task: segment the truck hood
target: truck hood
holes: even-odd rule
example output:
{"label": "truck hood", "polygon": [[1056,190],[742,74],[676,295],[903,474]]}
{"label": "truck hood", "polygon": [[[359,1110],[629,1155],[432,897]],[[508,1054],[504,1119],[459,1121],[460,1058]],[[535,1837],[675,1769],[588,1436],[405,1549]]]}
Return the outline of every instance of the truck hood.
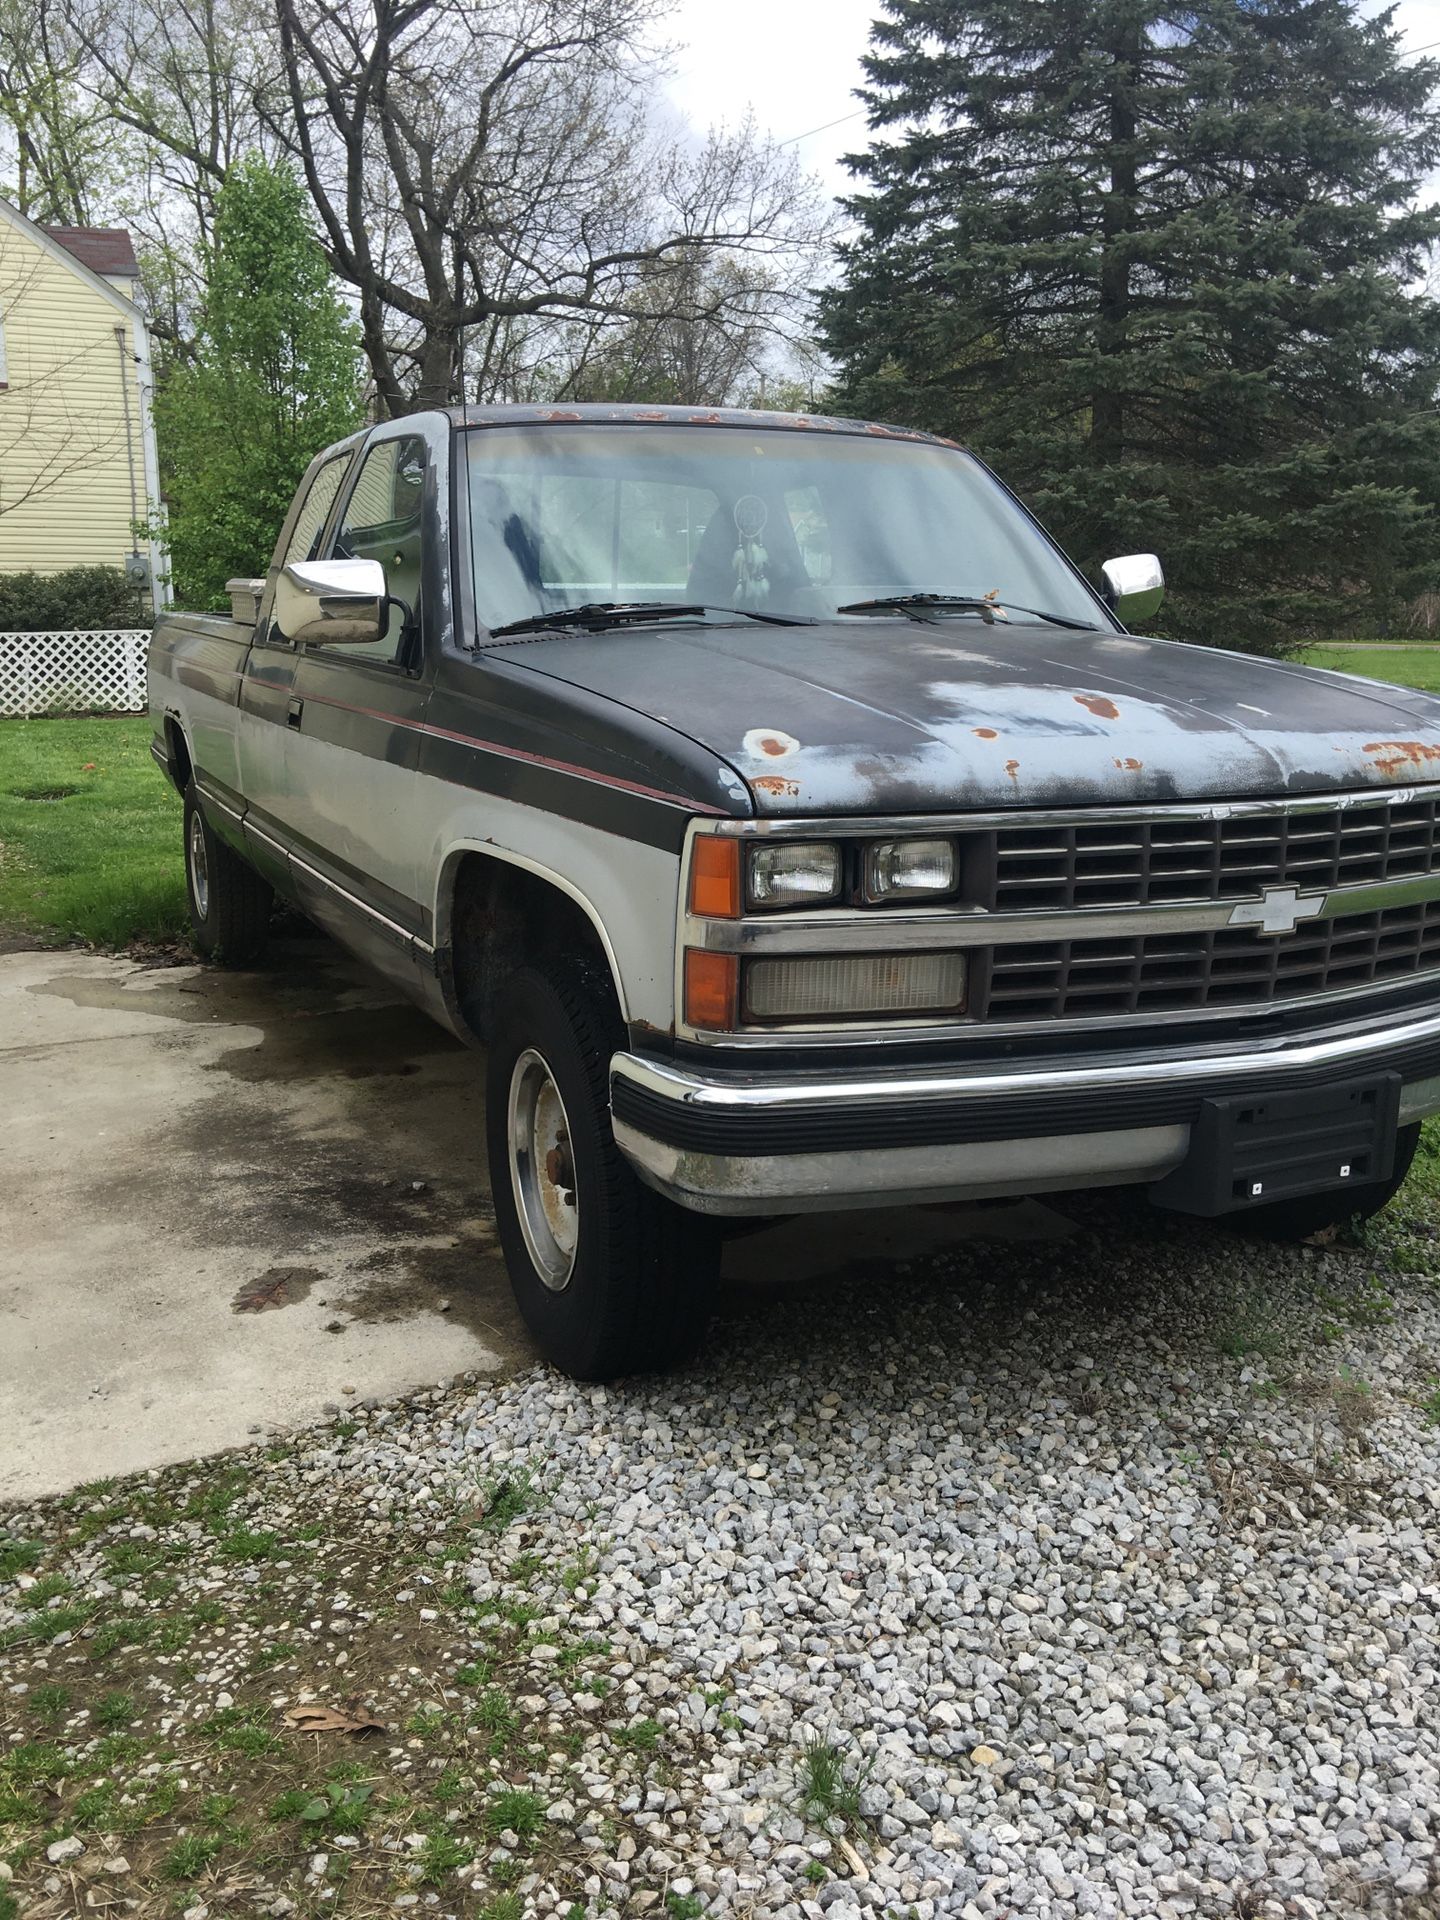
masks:
{"label": "truck hood", "polygon": [[789,628],[670,628],[547,637],[512,652],[509,659],[651,715],[701,743],[740,772],[760,813],[781,815],[918,812],[1281,795],[1440,780],[1440,699],[1376,682],[1244,654],[1122,635],[961,621],[929,624],[882,619]]}

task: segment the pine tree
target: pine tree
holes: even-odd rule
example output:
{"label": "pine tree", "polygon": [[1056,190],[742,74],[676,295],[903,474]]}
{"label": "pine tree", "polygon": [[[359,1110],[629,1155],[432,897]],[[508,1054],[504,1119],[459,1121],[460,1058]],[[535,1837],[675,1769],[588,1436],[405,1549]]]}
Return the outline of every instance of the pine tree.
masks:
{"label": "pine tree", "polygon": [[1421,285],[1440,229],[1440,208],[1420,204],[1420,184],[1440,153],[1436,62],[1401,58],[1391,10],[1366,19],[1354,0],[1209,0],[1181,9],[1142,0],[883,0],[866,65],[872,147],[849,163],[870,185],[847,204],[858,228],[842,250],[843,282],[822,296],[823,332],[849,409],[932,428],[966,441],[1012,483],[1088,571],[1113,552],[1160,551],[1172,584],[1168,630],[1242,646],[1384,621],[1440,572],[1440,419],[1435,418],[1440,308]]}
{"label": "pine tree", "polygon": [[154,406],[169,524],[159,532],[169,550],[176,595],[183,606],[226,609],[225,581],[264,570],[299,479],[315,453],[360,424],[359,332],[346,313],[308,220],[308,201],[289,169],[252,159],[233,168],[218,194],[213,240],[194,358],[167,368]]}

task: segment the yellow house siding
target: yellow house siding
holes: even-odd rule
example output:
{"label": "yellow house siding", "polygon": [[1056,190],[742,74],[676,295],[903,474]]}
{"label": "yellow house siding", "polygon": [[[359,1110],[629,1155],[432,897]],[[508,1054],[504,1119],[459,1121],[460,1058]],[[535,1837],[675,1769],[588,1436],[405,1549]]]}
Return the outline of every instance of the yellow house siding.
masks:
{"label": "yellow house siding", "polygon": [[0,392],[0,570],[54,570],[84,564],[120,565],[133,548],[131,470],[127,449],[125,395],[128,390],[136,507],[143,518],[148,510],[143,427],[147,405],[135,356],[135,310],[116,302],[0,211],[0,311],[7,384]]}

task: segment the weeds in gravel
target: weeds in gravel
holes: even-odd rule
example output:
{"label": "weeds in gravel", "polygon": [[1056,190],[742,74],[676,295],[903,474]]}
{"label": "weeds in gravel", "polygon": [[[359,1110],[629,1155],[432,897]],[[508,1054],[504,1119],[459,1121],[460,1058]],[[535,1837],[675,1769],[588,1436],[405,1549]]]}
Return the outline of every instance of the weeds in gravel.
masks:
{"label": "weeds in gravel", "polygon": [[803,1810],[823,1818],[839,1818],[847,1827],[856,1823],[860,1815],[860,1794],[873,1762],[868,1762],[857,1770],[849,1769],[842,1747],[813,1733],[807,1737],[803,1752],[801,1777]]}
{"label": "weeds in gravel", "polygon": [[503,1532],[525,1512],[543,1505],[548,1496],[537,1470],[524,1462],[502,1473],[491,1477],[482,1484],[479,1495],[480,1524],[488,1531]]}
{"label": "weeds in gravel", "polygon": [[485,1824],[492,1836],[509,1830],[524,1841],[531,1839],[544,1827],[545,1807],[543,1800],[531,1790],[510,1788],[494,1794],[485,1808]]}
{"label": "weeds in gravel", "polygon": [[110,1691],[102,1698],[93,1711],[94,1723],[108,1731],[118,1731],[129,1725],[136,1717],[137,1709],[133,1696],[121,1691]]}
{"label": "weeds in gravel", "polygon": [[42,1542],[5,1535],[0,1537],[0,1582],[12,1581],[20,1574],[30,1571],[44,1556],[45,1548]]}
{"label": "weeds in gravel", "polygon": [[1440,1425],[1440,1379],[1432,1378],[1425,1383],[1428,1390],[1418,1401],[1419,1409],[1429,1425]]}
{"label": "weeds in gravel", "polygon": [[613,1736],[617,1744],[639,1753],[649,1753],[654,1751],[658,1745],[661,1730],[658,1722],[649,1717],[619,1730]]}
{"label": "weeds in gravel", "polygon": [[1220,1352],[1239,1359],[1251,1355],[1272,1356],[1283,1350],[1284,1342],[1272,1305],[1262,1295],[1253,1293],[1237,1303],[1232,1317],[1216,1329],[1215,1344]]}
{"label": "weeds in gravel", "polygon": [[357,1834],[364,1830],[373,1791],[370,1785],[330,1782],[322,1791],[311,1796],[294,1816],[302,1823],[315,1827],[322,1827],[331,1834]]}
{"label": "weeds in gravel", "polygon": [[161,1870],[167,1879],[180,1882],[193,1880],[205,1871],[221,1850],[223,1843],[218,1836],[211,1834],[188,1834],[178,1839],[166,1855]]}
{"label": "weeds in gravel", "polygon": [[472,1848],[440,1827],[428,1832],[415,1857],[421,1883],[432,1886],[438,1886],[457,1868],[467,1863],[472,1856]]}
{"label": "weeds in gravel", "polygon": [[508,1892],[497,1895],[479,1909],[476,1920],[523,1920],[524,1903],[520,1895]]}
{"label": "weeds in gravel", "polygon": [[65,1686],[54,1683],[45,1683],[33,1689],[28,1700],[29,1708],[40,1718],[48,1722],[59,1718],[69,1709],[72,1699],[71,1690]]}
{"label": "weeds in gravel", "polygon": [[474,1717],[480,1727],[502,1743],[509,1740],[519,1728],[519,1718],[508,1697],[501,1688],[487,1687],[475,1700]]}
{"label": "weeds in gravel", "polygon": [[590,1585],[599,1571],[600,1561],[598,1553],[588,1546],[583,1546],[574,1561],[562,1571],[560,1578],[561,1584],[565,1591],[573,1596],[579,1587]]}

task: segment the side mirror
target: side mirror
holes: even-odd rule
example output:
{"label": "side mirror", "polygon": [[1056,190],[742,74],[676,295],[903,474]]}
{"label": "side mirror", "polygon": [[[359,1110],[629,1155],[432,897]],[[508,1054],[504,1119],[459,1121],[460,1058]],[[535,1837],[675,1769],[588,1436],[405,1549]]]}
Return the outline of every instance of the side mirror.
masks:
{"label": "side mirror", "polygon": [[276,582],[274,616],[284,637],[295,644],[377,643],[385,638],[390,615],[384,565],[372,559],[351,558],[310,562],[297,562],[283,567]]}
{"label": "side mirror", "polygon": [[1150,619],[1158,612],[1164,597],[1164,575],[1159,559],[1154,554],[1136,554],[1107,560],[1102,567],[1103,594],[1113,613],[1127,626]]}

